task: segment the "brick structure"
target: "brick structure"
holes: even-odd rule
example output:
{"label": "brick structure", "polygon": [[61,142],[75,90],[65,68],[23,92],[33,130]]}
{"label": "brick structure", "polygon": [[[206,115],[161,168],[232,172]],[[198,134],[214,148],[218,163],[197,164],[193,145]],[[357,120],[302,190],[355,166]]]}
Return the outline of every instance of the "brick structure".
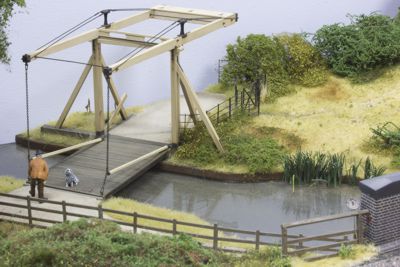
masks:
{"label": "brick structure", "polygon": [[369,217],[364,219],[364,224],[366,228],[365,237],[375,244],[380,245],[400,240],[400,173],[395,173],[360,181],[359,187],[362,193],[361,198],[361,209],[368,209],[370,213]]}

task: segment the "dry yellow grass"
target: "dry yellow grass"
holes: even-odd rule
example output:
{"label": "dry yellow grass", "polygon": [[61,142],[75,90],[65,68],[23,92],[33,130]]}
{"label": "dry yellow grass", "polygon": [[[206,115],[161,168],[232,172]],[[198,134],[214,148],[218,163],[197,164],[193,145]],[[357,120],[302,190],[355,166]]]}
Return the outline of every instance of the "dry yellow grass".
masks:
{"label": "dry yellow grass", "polygon": [[24,182],[23,180],[20,180],[13,177],[7,176],[0,176],[0,192],[3,193],[7,193],[19,188],[23,186]]}
{"label": "dry yellow grass", "polygon": [[[94,113],[92,112],[74,112],[69,115],[66,119],[63,125],[64,128],[70,128],[83,130],[93,132],[95,131],[94,124]],[[126,108],[126,113],[127,111],[128,116],[139,113],[143,110],[143,108],[138,106],[139,107],[130,107]],[[111,125],[114,125],[119,123],[122,121],[121,116],[117,115],[112,122]],[[56,123],[54,120],[53,122],[49,122],[49,125],[53,125],[53,127]]]}
{"label": "dry yellow grass", "polygon": [[370,156],[375,165],[390,166],[391,159],[390,155],[375,154],[365,151],[364,144],[371,136],[371,128],[388,121],[400,124],[400,119],[398,115],[400,110],[400,96],[399,92],[400,84],[400,79],[396,78],[400,76],[400,67],[392,67],[382,77],[368,84],[353,84],[345,79],[331,76],[328,82],[323,86],[312,88],[297,88],[297,93],[281,98],[271,104],[262,105],[263,114],[254,119],[254,127],[277,127],[294,134],[303,140],[301,149],[305,151],[319,151],[333,153],[345,153],[349,161],[355,161]]}
{"label": "dry yellow grass", "polygon": [[[70,146],[78,144],[83,142],[88,141],[88,139],[75,137],[68,136],[51,133],[45,133],[41,132],[40,128],[36,128],[30,131],[30,139],[42,142],[64,146]],[[23,133],[22,135],[23,137],[27,137],[27,133]]]}
{"label": "dry yellow grass", "polygon": [[372,245],[355,245],[353,246],[355,253],[354,257],[351,259],[341,259],[339,256],[320,260],[312,262],[307,262],[299,258],[292,258],[291,262],[293,267],[322,267],[320,266],[338,267],[353,266],[361,263],[368,260],[377,255],[377,249]]}

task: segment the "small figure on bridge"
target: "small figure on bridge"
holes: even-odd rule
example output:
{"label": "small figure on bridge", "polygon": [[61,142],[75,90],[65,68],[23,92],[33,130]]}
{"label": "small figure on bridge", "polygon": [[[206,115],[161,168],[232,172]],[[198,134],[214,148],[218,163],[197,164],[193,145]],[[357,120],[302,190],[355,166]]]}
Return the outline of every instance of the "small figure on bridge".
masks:
{"label": "small figure on bridge", "polygon": [[65,170],[65,174],[66,178],[65,179],[66,183],[66,187],[70,187],[77,186],[79,182],[79,181],[78,177],[74,174],[70,168],[68,168]]}
{"label": "small figure on bridge", "polygon": [[36,183],[38,186],[38,192],[39,198],[44,199],[44,181],[46,181],[48,177],[48,166],[45,160],[41,157],[42,151],[38,150],[37,150],[35,154],[36,156],[30,161],[28,174],[30,178],[31,183],[30,181],[31,187],[30,194],[33,198],[35,195],[35,191]]}

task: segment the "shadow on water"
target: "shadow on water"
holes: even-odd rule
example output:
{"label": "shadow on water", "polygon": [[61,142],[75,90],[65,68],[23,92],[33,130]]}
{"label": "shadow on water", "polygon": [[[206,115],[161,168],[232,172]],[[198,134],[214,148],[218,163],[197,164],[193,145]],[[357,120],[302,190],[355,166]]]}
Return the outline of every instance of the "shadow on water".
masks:
{"label": "shadow on water", "polygon": [[220,224],[226,227],[277,232],[280,231],[280,224],[308,218],[339,213],[348,211],[345,204],[348,198],[359,198],[360,194],[357,187],[343,186],[339,188],[313,187],[306,186],[296,188],[294,194],[290,185],[279,182],[270,182],[250,184],[224,183],[200,179],[182,175],[156,172],[149,172],[138,180],[119,193],[119,196],[153,204],[159,206],[193,213],[210,222]]}

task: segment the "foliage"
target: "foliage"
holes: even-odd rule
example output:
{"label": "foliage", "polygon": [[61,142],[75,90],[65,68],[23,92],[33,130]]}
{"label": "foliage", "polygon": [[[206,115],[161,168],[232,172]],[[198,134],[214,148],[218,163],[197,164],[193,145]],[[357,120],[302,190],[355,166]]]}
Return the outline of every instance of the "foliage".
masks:
{"label": "foliage", "polygon": [[9,64],[10,60],[10,58],[8,54],[8,48],[11,43],[9,42],[7,34],[7,28],[9,25],[9,21],[13,14],[15,6],[24,7],[25,5],[25,1],[23,0],[2,0],[0,3],[0,63],[7,64]]}
{"label": "foliage", "polygon": [[23,186],[24,182],[23,180],[17,179],[13,177],[7,176],[0,176],[0,193],[7,193],[12,191]]}
{"label": "foliage", "polygon": [[372,162],[368,156],[366,160],[365,159],[364,172],[364,179],[367,179],[380,176],[385,172],[386,168],[382,166],[375,166]]}
{"label": "foliage", "polygon": [[400,129],[397,125],[392,122],[385,122],[384,124],[380,125],[379,125],[375,128],[371,128],[371,130],[373,134],[373,138],[378,139],[382,141],[384,146],[390,147],[393,146],[400,146]]}
{"label": "foliage", "polygon": [[387,16],[375,14],[370,15],[350,16],[351,22],[349,25],[335,24],[324,26],[317,31],[313,39],[315,46],[321,53],[334,73],[359,79],[364,75],[376,70],[381,67],[394,64],[398,62],[400,58],[400,25],[396,23],[393,19]]}
{"label": "foliage", "polygon": [[260,34],[251,34],[244,38],[238,37],[236,43],[227,45],[227,53],[226,57],[227,63],[224,67],[222,75],[222,83],[226,86],[231,85],[235,83],[252,85],[259,80],[266,85],[271,96],[279,96],[288,93],[288,75],[286,70],[284,61],[285,53],[284,47],[274,38]]}
{"label": "foliage", "polygon": [[214,146],[213,142],[204,126],[199,125],[191,129],[186,129],[182,137],[183,143],[175,153],[175,157],[180,160],[189,160],[198,166],[205,166],[221,159],[223,164],[238,165],[242,164],[248,167],[249,173],[267,173],[274,169],[282,162],[284,154],[284,150],[276,141],[271,138],[266,136],[262,137],[255,137],[247,133],[241,132],[242,128],[248,123],[249,117],[245,115],[235,115],[231,120],[219,124],[216,129],[220,137],[225,150],[224,154],[220,155]]}
{"label": "foliage", "polygon": [[262,249],[258,252],[256,251],[252,251],[243,255],[243,256],[239,258],[235,264],[235,266],[248,267],[259,267],[263,266],[284,267],[288,267],[292,266],[289,257],[282,256],[281,247],[271,246],[264,249]]}
{"label": "foliage", "polygon": [[285,34],[277,37],[277,39],[281,45],[285,48],[285,55],[284,59],[286,62],[287,69],[291,82],[305,86],[316,86],[325,83],[327,80],[327,72],[325,62],[321,55],[310,42],[306,40],[305,36],[301,34]]}
{"label": "foliage", "polygon": [[343,259],[351,259],[355,258],[356,254],[355,251],[351,245],[346,245],[342,244],[339,249],[339,256]]}
{"label": "foliage", "polygon": [[[318,152],[316,153],[298,151],[293,155],[286,155],[284,162],[284,174],[283,179],[287,182],[291,182],[293,175],[298,183],[312,184],[315,181],[326,181],[327,184],[335,186],[341,184],[346,174],[350,183],[356,183],[357,179],[358,170],[363,161],[361,160],[357,163],[351,164],[347,170],[345,166],[346,158],[343,153],[337,154],[327,154]],[[380,166],[375,166],[372,162],[369,157],[367,157],[364,164],[364,180],[382,175],[387,168]]]}
{"label": "foliage", "polygon": [[287,182],[291,182],[293,175],[298,183],[304,183],[308,184],[312,183],[316,180],[325,180],[327,184],[336,186],[342,182],[345,159],[344,154],[334,154],[314,153],[298,151],[293,155],[286,156],[284,162],[284,174],[283,179]]}
{"label": "foliage", "polygon": [[120,231],[118,226],[113,223],[95,220],[88,221],[80,220],[75,222],[59,224],[45,230],[39,229],[20,232],[1,240],[0,247],[0,260],[3,266],[189,266],[201,266],[205,265],[218,266],[218,262],[227,260],[227,257],[202,247],[190,237],[183,235],[171,237],[147,234],[132,235],[131,233]]}

